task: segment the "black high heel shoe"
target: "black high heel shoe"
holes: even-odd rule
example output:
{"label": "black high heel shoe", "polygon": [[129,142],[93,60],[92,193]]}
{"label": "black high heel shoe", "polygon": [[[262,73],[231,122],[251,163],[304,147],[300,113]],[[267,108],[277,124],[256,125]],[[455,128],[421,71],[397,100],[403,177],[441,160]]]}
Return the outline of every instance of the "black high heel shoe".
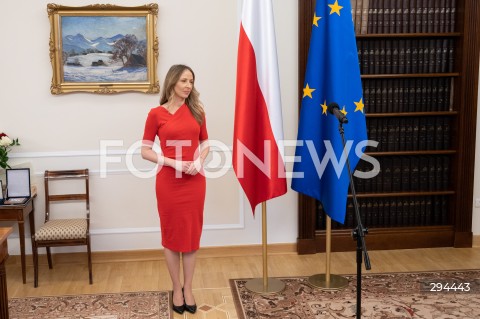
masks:
{"label": "black high heel shoe", "polygon": [[[185,309],[185,302],[181,305],[180,306],[176,306],[173,302],[173,291],[172,294],[172,307],[173,311],[181,315],[182,314],[184,313]],[[183,295],[183,288],[182,290],[182,297]]]}
{"label": "black high heel shoe", "polygon": [[[197,309],[197,305],[196,304],[192,305],[185,304],[187,303],[185,301],[184,306],[184,309],[188,312],[192,314],[196,314],[195,313]],[[184,293],[183,288],[182,289],[182,293]],[[185,296],[184,299],[185,300]]]}

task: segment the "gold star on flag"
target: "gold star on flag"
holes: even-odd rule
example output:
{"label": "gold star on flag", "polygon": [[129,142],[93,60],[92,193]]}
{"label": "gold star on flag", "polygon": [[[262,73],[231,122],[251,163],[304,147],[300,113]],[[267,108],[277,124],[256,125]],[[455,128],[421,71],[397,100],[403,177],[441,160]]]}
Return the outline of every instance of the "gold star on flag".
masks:
{"label": "gold star on flag", "polygon": [[322,105],[321,103],[322,109],[322,114],[323,114],[327,115],[327,111],[328,107],[326,103],[326,99]]}
{"label": "gold star on flag", "polygon": [[345,106],[343,106],[343,108],[340,112],[344,114],[346,116],[347,115],[347,111],[345,110]]}
{"label": "gold star on flag", "polygon": [[336,0],[334,4],[330,4],[328,5],[331,9],[330,15],[334,13],[337,13],[340,17],[340,11],[343,7],[338,5],[338,0]]}
{"label": "gold star on flag", "polygon": [[354,112],[359,111],[361,111],[363,114],[364,106],[362,99],[363,101],[362,97],[359,102],[354,102],[354,103],[356,106],[356,108]]}
{"label": "gold star on flag", "polygon": [[311,89],[308,84],[307,82],[305,89],[304,87],[303,92],[303,98],[307,96],[310,96],[308,97],[313,98],[312,96],[312,92],[316,90],[317,89]]}
{"label": "gold star on flag", "polygon": [[317,18],[316,13],[314,13],[313,21],[313,25],[317,26],[318,28],[318,22],[321,18],[322,17],[318,17]]}

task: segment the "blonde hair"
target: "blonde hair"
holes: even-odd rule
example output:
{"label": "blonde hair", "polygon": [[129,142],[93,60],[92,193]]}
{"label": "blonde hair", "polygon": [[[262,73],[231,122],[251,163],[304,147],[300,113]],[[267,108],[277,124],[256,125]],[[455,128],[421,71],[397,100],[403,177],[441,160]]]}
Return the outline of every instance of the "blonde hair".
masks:
{"label": "blonde hair", "polygon": [[[185,65],[177,64],[179,65],[173,65],[169,70],[166,75],[163,88],[160,97],[160,104],[163,105],[169,101],[173,97],[174,93],[174,88],[181,76],[186,69],[192,73],[194,82],[195,82],[195,75],[192,69]],[[203,107],[199,99],[199,92],[195,88],[194,84],[193,82],[192,90],[188,97],[186,98],[185,102],[193,116],[200,125],[202,125],[204,120],[205,114]]]}

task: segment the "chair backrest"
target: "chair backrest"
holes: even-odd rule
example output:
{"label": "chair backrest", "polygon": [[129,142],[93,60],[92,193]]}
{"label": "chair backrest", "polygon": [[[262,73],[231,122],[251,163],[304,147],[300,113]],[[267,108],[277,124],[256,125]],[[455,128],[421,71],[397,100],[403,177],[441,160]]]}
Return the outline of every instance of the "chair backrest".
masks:
{"label": "chair backrest", "polygon": [[[86,205],[87,220],[90,216],[89,184],[89,169],[80,169],[78,170],[67,170],[45,171],[44,177],[45,187],[45,221],[48,221],[50,217],[50,203],[53,202],[78,201],[85,201]],[[85,180],[85,190],[82,192],[69,193],[57,194],[50,194],[50,190],[49,185],[53,182],[60,180]]]}

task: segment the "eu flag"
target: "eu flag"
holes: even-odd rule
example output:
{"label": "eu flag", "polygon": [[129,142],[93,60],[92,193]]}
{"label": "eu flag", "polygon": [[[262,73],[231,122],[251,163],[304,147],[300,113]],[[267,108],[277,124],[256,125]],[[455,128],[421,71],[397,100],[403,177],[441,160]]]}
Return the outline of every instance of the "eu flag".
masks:
{"label": "eu flag", "polygon": [[346,151],[353,172],[364,150],[364,143],[367,139],[360,73],[350,0],[317,0],[313,21],[301,107],[296,150],[296,158],[293,169],[292,189],[296,191],[315,198],[321,202],[326,213],[334,220],[343,224],[345,219],[346,206],[349,184],[348,170],[337,118],[327,111],[327,106],[333,102],[337,103],[342,113],[347,117],[348,123],[344,125]]}

